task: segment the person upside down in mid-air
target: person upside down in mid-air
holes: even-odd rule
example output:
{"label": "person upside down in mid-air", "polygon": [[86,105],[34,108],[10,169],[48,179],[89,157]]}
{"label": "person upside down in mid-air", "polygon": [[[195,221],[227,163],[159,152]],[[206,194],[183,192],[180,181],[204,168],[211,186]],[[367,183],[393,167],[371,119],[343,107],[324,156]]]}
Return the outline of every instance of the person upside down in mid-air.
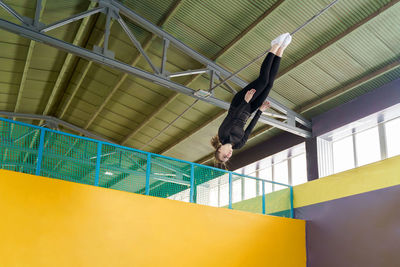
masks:
{"label": "person upside down in mid-air", "polygon": [[[240,91],[236,93],[232,100],[228,113],[218,130],[218,134],[211,138],[211,143],[215,150],[215,163],[225,165],[232,155],[233,149],[239,149],[244,146],[251,132],[256,124],[262,113],[270,106],[266,99],[273,85],[274,80],[278,71],[281,58],[285,49],[291,43],[291,36],[288,32],[279,36],[271,42],[271,48],[269,52],[261,65],[260,74],[257,78]],[[244,127],[249,117],[255,111],[257,111],[250,123],[244,131]]]}

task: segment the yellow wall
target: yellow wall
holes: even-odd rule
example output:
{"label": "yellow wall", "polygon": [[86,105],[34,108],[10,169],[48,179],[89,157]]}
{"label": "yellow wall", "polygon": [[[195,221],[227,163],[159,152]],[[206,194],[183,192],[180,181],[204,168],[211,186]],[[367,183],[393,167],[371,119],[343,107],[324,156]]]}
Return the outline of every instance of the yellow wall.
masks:
{"label": "yellow wall", "polygon": [[305,237],[305,222],[303,221],[210,207],[151,197],[46,178],[0,170],[0,266],[42,266],[85,266],[210,266],[306,266]]}
{"label": "yellow wall", "polygon": [[350,170],[319,179],[300,185],[294,187],[294,206],[295,208],[318,203],[331,200],[353,195],[397,185],[400,185],[400,156],[396,156],[388,159]]}

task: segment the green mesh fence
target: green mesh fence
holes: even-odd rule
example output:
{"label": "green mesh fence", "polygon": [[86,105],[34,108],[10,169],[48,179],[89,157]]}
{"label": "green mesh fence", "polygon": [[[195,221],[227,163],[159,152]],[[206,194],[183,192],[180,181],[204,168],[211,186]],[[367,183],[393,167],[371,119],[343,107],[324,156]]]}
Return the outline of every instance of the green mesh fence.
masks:
{"label": "green mesh fence", "polygon": [[[228,184],[228,175],[225,171],[213,169],[197,165],[194,168],[194,202],[200,204],[218,207],[223,206],[219,203],[226,201],[229,203],[229,191],[226,195],[222,201],[220,191],[221,184]],[[229,190],[229,187],[226,188]]]}
{"label": "green mesh fence", "polygon": [[1,168],[4,169],[20,172],[31,174],[35,174],[38,151],[40,130],[26,126],[8,122],[0,121],[0,132],[1,164]]}
{"label": "green mesh fence", "polygon": [[261,195],[260,190],[262,186],[261,185],[258,180],[237,175],[232,175],[232,208],[236,210],[249,211],[251,212],[262,213],[262,197],[258,197],[256,196]]}
{"label": "green mesh fence", "polygon": [[179,200],[189,202],[190,198],[189,192],[190,187],[191,167],[190,163],[183,162],[172,159],[168,159],[160,156],[155,155],[151,155],[149,187],[151,197],[154,196]]}
{"label": "green mesh fence", "polygon": [[39,175],[53,178],[87,184],[94,185],[97,149],[97,142],[82,139],[60,133],[46,131],[44,135],[44,140],[43,157]]}
{"label": "green mesh fence", "polygon": [[288,217],[292,215],[291,210],[292,197],[287,186],[270,183],[266,181],[206,166],[107,143],[22,123],[0,118],[0,167],[4,169],[32,174],[37,174],[47,177],[135,193],[159,197],[217,207],[222,207],[251,212],[268,214]]}
{"label": "green mesh fence", "polygon": [[286,187],[286,188],[282,189],[269,193],[265,195],[266,209],[266,214],[271,215],[272,215],[291,218],[291,202],[290,189]]}
{"label": "green mesh fence", "polygon": [[101,151],[101,161],[99,175],[99,186],[109,188],[130,192],[141,194],[145,193],[146,178],[147,156],[145,153],[136,152],[105,144],[103,144]]}

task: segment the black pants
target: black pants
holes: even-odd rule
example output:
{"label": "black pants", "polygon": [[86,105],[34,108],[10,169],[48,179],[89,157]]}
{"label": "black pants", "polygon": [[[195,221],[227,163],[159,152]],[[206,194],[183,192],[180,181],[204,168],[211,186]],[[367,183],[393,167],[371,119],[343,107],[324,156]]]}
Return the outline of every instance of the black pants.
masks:
{"label": "black pants", "polygon": [[274,80],[278,71],[281,58],[272,53],[268,53],[262,64],[259,77],[255,80],[250,83],[244,88],[240,91],[236,93],[231,103],[231,106],[236,107],[241,103],[244,98],[245,94],[251,89],[255,89],[256,91],[249,103],[250,103],[251,107],[251,114],[258,109],[266,99],[273,85]]}

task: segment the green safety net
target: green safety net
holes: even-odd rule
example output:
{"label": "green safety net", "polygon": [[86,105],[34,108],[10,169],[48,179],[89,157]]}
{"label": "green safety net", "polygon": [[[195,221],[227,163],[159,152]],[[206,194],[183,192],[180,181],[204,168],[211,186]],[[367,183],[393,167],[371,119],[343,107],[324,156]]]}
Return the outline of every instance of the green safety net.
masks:
{"label": "green safety net", "polygon": [[231,196],[233,209],[289,217],[291,199],[289,190],[285,186],[277,185],[263,180],[232,173],[230,182],[228,171],[171,158],[78,136],[4,119],[0,119],[0,168],[15,171],[90,185],[94,185],[106,188],[194,203],[210,206],[228,208]]}

